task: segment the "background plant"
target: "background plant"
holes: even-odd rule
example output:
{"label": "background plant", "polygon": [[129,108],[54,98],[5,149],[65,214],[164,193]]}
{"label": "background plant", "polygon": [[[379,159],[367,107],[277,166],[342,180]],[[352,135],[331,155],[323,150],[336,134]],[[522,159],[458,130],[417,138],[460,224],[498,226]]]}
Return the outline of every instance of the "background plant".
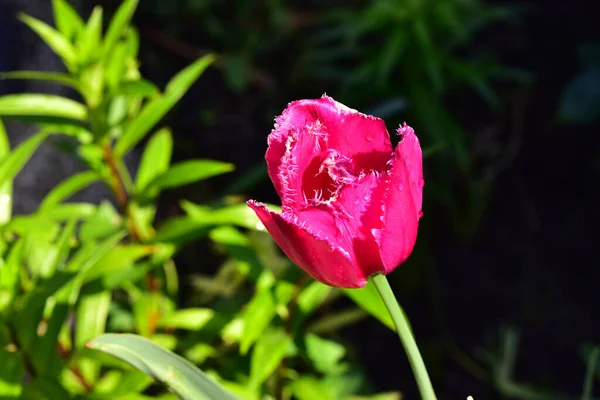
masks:
{"label": "background plant", "polygon": [[[1,74],[4,79],[37,79],[55,82],[73,89],[73,99],[47,94],[14,94],[0,97],[0,117],[24,119],[39,126],[38,133],[11,150],[4,129],[0,130],[0,179],[1,193],[0,345],[4,367],[0,373],[0,397],[29,399],[106,398],[172,398],[143,371],[178,390],[191,390],[187,380],[178,388],[170,381],[165,356],[148,342],[131,339],[128,344],[149,369],[136,370],[85,346],[104,332],[136,333],[167,349],[174,350],[207,371],[208,375],[242,398],[252,399],[272,396],[303,399],[347,399],[370,390],[358,363],[346,357],[347,348],[330,337],[339,327],[372,313],[391,328],[391,322],[373,287],[347,293],[367,312],[353,306],[312,320],[311,316],[344,293],[309,280],[280,254],[250,209],[237,198],[221,198],[204,205],[182,200],[183,215],[154,226],[160,192],[232,171],[232,164],[200,158],[171,164],[173,140],[170,130],[159,123],[209,65],[215,61],[213,54],[204,56],[175,75],[162,90],[140,76],[138,58],[138,35],[130,23],[138,1],[128,0],[119,7],[103,35],[103,9],[97,6],[85,23],[64,0],[53,1],[56,29],[26,14],[18,17],[39,35],[63,60],[67,72],[18,71]],[[40,145],[48,139],[82,162],[84,171],[67,178],[44,197],[38,210],[29,215],[11,216],[11,182]],[[182,245],[207,237],[223,255],[224,262],[215,276],[195,275],[195,296],[182,302],[174,256]],[[72,195],[97,181],[109,186],[114,196],[97,204],[67,201]],[[121,337],[102,336],[90,346],[108,351],[115,345],[120,358],[131,361]],[[133,177],[124,157],[149,134]],[[380,399],[397,399],[398,393],[379,394]]]}

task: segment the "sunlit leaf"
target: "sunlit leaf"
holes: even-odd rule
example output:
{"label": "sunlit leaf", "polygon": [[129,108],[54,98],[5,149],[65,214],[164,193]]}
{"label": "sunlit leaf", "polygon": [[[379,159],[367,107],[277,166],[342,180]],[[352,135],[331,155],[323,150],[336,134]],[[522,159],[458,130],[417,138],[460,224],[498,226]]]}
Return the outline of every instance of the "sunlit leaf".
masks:
{"label": "sunlit leaf", "polygon": [[40,132],[25,141],[16,148],[7,156],[1,159],[0,164],[0,187],[8,182],[10,183],[23,167],[46,138],[49,134],[45,132]]}
{"label": "sunlit leaf", "polygon": [[248,304],[243,315],[243,328],[242,335],[240,339],[240,352],[245,355],[250,347],[263,333],[271,321],[276,315],[276,304],[273,295],[270,290],[263,290],[255,295]]}
{"label": "sunlit leaf", "polygon": [[291,382],[290,387],[295,398],[299,400],[313,400],[317,399],[324,400],[337,400],[337,398],[328,385],[314,377],[304,376]]}
{"label": "sunlit leaf", "polygon": [[159,320],[158,325],[159,327],[184,329],[194,331],[201,329],[207,323],[214,317],[214,310],[207,308],[190,308],[176,311],[168,314],[164,316]]}
{"label": "sunlit leaf", "polygon": [[2,368],[0,368],[0,398],[18,398],[22,390],[24,370],[24,362],[20,353],[15,351],[9,351],[8,349],[0,348],[0,360],[2,360]]}
{"label": "sunlit leaf", "polygon": [[307,354],[316,369],[324,374],[333,374],[338,373],[344,369],[340,364],[341,359],[345,356],[346,350],[344,346],[334,341],[325,339],[322,338],[313,334],[310,334],[306,336],[305,342]]}
{"label": "sunlit leaf", "polygon": [[184,69],[171,79],[167,86],[163,96],[155,98],[145,105],[141,112],[134,120],[130,122],[123,134],[115,146],[115,151],[118,155],[122,156],[139,143],[143,138],[164,116],[181,98],[204,71],[207,67],[215,61],[215,56],[208,54]]}
{"label": "sunlit leaf", "polygon": [[68,74],[51,72],[31,71],[12,71],[8,72],[0,72],[0,79],[31,80],[39,80],[52,82],[71,87],[79,91],[79,82]]}
{"label": "sunlit leaf", "polygon": [[17,94],[13,95],[8,95],[0,97],[0,116],[35,116],[65,118],[76,120],[85,120],[87,117],[87,110],[85,106],[75,101],[60,96],[41,94]]}
{"label": "sunlit leaf", "polygon": [[99,6],[95,6],[81,35],[80,40],[78,43],[78,56],[80,65],[84,65],[92,59],[92,58],[97,56],[98,48],[101,40],[102,28],[102,8]]}
{"label": "sunlit leaf", "polygon": [[[12,180],[10,172],[7,177],[3,179],[0,176],[0,226],[5,224],[10,220],[12,213]],[[10,146],[7,134],[1,119],[0,121],[0,171],[2,170],[4,162],[10,155]]]}
{"label": "sunlit leaf", "polygon": [[99,180],[99,177],[97,173],[93,171],[85,171],[76,174],[66,179],[53,188],[45,197],[39,208],[42,211],[49,210],[91,184]]}
{"label": "sunlit leaf", "polygon": [[252,353],[250,373],[250,385],[257,387],[261,384],[274,372],[286,355],[292,343],[292,339],[282,330],[280,329],[268,332],[260,337],[255,345]]}
{"label": "sunlit leaf", "polygon": [[377,290],[370,279],[365,287],[358,289],[342,289],[345,294],[363,309],[372,315],[385,325],[394,331],[394,325],[390,315]]}
{"label": "sunlit leaf", "polygon": [[74,48],[66,37],[47,24],[37,19],[21,13],[18,18],[27,25],[40,36],[53,51],[62,58],[66,65],[70,68],[73,66],[76,61],[77,55]]}
{"label": "sunlit leaf", "polygon": [[145,148],[138,170],[136,180],[136,187],[138,191],[142,191],[151,181],[168,170],[172,152],[173,144],[172,136],[170,130],[164,128],[155,133],[149,141]]}
{"label": "sunlit leaf", "polygon": [[148,184],[145,194],[151,196],[162,189],[174,188],[233,171],[235,166],[233,164],[212,160],[187,160],[173,165],[165,172],[159,175]]}
{"label": "sunlit leaf", "polygon": [[[224,206],[220,207],[212,207],[195,204],[185,200],[180,203],[182,208],[188,216],[200,223],[208,225],[223,225],[230,224],[250,229],[262,231],[265,229],[253,210],[244,203]],[[269,208],[276,211],[278,207],[268,204]]]}
{"label": "sunlit leaf", "polygon": [[121,4],[111,21],[106,33],[103,50],[105,55],[110,54],[116,45],[127,31],[132,17],[137,7],[139,0],[124,0]]}
{"label": "sunlit leaf", "polygon": [[87,346],[93,349],[108,353],[128,363],[151,376],[158,381],[169,387],[176,395],[186,400],[211,400],[215,399],[226,400],[232,400],[236,398],[210,379],[188,361],[160,347],[148,340],[138,336],[125,334],[120,335],[106,334],[91,341]]}
{"label": "sunlit leaf", "polygon": [[67,40],[72,41],[84,28],[84,22],[79,15],[66,0],[52,0],[54,14],[54,18],[56,26],[59,31]]}

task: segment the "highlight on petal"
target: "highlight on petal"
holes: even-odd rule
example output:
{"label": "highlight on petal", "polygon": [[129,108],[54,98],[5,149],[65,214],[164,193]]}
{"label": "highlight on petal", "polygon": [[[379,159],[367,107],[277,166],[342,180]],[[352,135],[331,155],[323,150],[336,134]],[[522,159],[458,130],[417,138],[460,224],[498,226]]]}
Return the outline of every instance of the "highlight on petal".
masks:
{"label": "highlight on petal", "polygon": [[418,221],[421,216],[422,198],[422,190],[424,183],[422,171],[422,153],[418,139],[411,128],[406,125],[398,129],[398,133],[402,135],[402,139],[396,148],[391,162],[392,166],[387,174],[381,206],[382,225],[381,229],[374,229],[373,234],[379,246],[379,250],[384,267],[383,274],[389,273],[401,263],[406,260],[412,251],[416,241],[418,226]]}
{"label": "highlight on petal", "polygon": [[357,288],[362,287],[367,283],[367,278],[353,262],[350,254],[346,253],[341,247],[334,245],[324,232],[315,232],[312,221],[303,221],[300,217],[286,213],[279,214],[269,210],[265,205],[251,200],[247,203],[255,212],[268,231],[285,254],[296,264],[314,278],[328,285],[347,288]]}
{"label": "highlight on petal", "polygon": [[328,177],[324,175],[316,178],[324,181],[304,187],[307,182],[311,183],[321,170],[321,164],[325,162],[332,149],[341,156],[351,160],[356,174],[364,170],[383,170],[392,150],[391,142],[384,122],[379,118],[363,114],[349,108],[327,96],[317,99],[293,101],[276,120],[275,126],[268,138],[269,146],[265,156],[268,166],[269,175],[282,201],[282,206],[292,208],[315,195],[315,187],[329,186]]}

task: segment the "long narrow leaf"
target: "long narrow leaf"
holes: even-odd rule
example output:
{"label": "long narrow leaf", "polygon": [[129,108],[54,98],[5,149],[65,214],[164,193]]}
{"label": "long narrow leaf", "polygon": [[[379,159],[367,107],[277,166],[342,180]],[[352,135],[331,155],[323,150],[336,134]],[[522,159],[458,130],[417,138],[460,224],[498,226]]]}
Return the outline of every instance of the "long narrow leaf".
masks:
{"label": "long narrow leaf", "polygon": [[0,185],[10,182],[20,171],[33,154],[47,137],[49,133],[42,131],[28,139],[20,145],[11,153],[0,162]]}
{"label": "long narrow leaf", "polygon": [[52,0],[55,23],[57,28],[65,37],[67,39],[71,41],[76,37],[77,37],[84,27],[84,22],[78,14],[68,2],[64,0]]}
{"label": "long narrow leaf", "polygon": [[104,48],[103,50],[105,55],[110,54],[120,39],[127,31],[132,17],[137,7],[139,0],[126,0],[121,5],[115,14],[111,22],[107,31],[104,43]]}
{"label": "long narrow leaf", "polygon": [[155,191],[168,188],[173,188],[181,186],[222,174],[230,172],[234,170],[234,165],[228,163],[212,160],[189,160],[175,164],[168,170],[155,178],[152,182],[148,184],[148,194],[153,195]]}
{"label": "long narrow leaf", "polygon": [[37,33],[56,54],[60,56],[67,66],[71,69],[76,61],[77,56],[74,48],[65,36],[47,24],[37,19],[24,14],[20,14],[19,19]]}
{"label": "long narrow leaf", "polygon": [[87,110],[85,106],[75,101],[60,96],[41,94],[14,94],[0,97],[0,116],[36,116],[60,118],[64,118],[78,120],[85,120],[87,116]]}
{"label": "long narrow leaf", "polygon": [[136,179],[136,186],[139,191],[143,190],[154,178],[168,170],[171,157],[173,145],[173,140],[170,131],[165,128],[154,134],[146,146],[141,160]]}
{"label": "long narrow leaf", "polygon": [[215,55],[210,54],[203,57],[181,71],[168,83],[164,95],[153,100],[146,104],[138,116],[132,121],[128,125],[115,147],[115,152],[120,156],[125,154],[139,143],[144,137],[172,108],[199,77],[209,65],[213,63],[216,59]]}
{"label": "long narrow leaf", "polygon": [[78,81],[67,74],[61,73],[48,72],[32,71],[12,71],[10,72],[6,72],[0,73],[0,79],[10,79],[39,80],[52,82],[71,87],[79,91],[79,85]]}
{"label": "long narrow leaf", "polygon": [[[3,184],[1,179],[0,182],[0,226],[5,224],[10,220],[12,212],[12,179],[7,179]],[[2,122],[0,119],[0,169],[5,160],[10,156],[10,144]]]}
{"label": "long narrow leaf", "polygon": [[125,334],[107,334],[100,336],[88,343],[87,347],[110,354],[126,362],[166,385],[179,397],[186,400],[237,400],[234,396],[208,377],[200,370],[188,361],[179,356],[160,347],[147,339],[135,335]]}
{"label": "long narrow leaf", "polygon": [[40,211],[46,211],[51,209],[56,206],[64,200],[67,199],[80,190],[99,180],[99,177],[97,173],[93,171],[83,171],[85,172],[78,173],[63,181],[52,189],[45,197],[40,206]]}

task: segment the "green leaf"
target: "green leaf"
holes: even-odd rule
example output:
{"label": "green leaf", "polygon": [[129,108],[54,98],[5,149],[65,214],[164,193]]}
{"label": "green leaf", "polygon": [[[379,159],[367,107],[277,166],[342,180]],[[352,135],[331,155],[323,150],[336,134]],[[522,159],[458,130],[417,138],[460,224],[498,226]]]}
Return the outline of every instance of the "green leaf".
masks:
{"label": "green leaf", "polygon": [[270,290],[263,290],[255,295],[252,300],[248,303],[247,307],[243,315],[243,326],[242,335],[240,341],[240,352],[245,355],[250,347],[263,333],[271,321],[276,315],[276,304],[273,296]]}
{"label": "green leaf", "polygon": [[88,107],[93,110],[98,107],[102,100],[104,85],[104,68],[102,62],[97,62],[90,65],[81,71],[80,77],[81,81],[81,92],[82,92]]}
{"label": "green leaf", "polygon": [[0,116],[35,116],[64,118],[84,121],[87,117],[87,110],[85,106],[78,102],[60,96],[40,94],[16,94],[14,95],[8,95],[0,97]]}
{"label": "green leaf", "polygon": [[97,173],[93,171],[83,171],[85,172],[78,173],[63,181],[56,186],[46,195],[39,208],[42,211],[46,211],[51,209],[81,190],[100,179]]}
{"label": "green leaf", "polygon": [[254,347],[251,360],[250,375],[250,385],[254,387],[260,386],[274,372],[286,355],[292,343],[292,339],[281,329],[279,329],[260,336]]}
{"label": "green leaf", "polygon": [[160,347],[148,340],[138,336],[126,334],[117,335],[113,334],[105,334],[88,343],[88,347],[110,354],[128,363],[169,387],[176,395],[186,400],[211,400],[215,399],[224,400],[232,400],[237,399],[209,378],[192,364],[179,356]]}
{"label": "green leaf", "polygon": [[173,145],[173,141],[171,133],[169,129],[163,128],[153,135],[146,146],[142,156],[136,179],[136,187],[138,191],[142,191],[151,181],[168,170],[171,158]]}
{"label": "green leaf", "polygon": [[0,185],[3,185],[8,182],[11,182],[34,153],[49,134],[45,132],[39,132],[22,143],[11,153],[0,162]]}
{"label": "green leaf", "polygon": [[98,48],[101,41],[102,27],[102,8],[99,6],[95,6],[82,33],[78,46],[78,56],[80,65],[84,65],[97,56]]}
{"label": "green leaf", "polygon": [[313,400],[317,399],[322,400],[337,400],[337,398],[330,388],[323,382],[314,377],[304,376],[291,382],[290,387],[295,398],[299,400]]}
{"label": "green leaf", "polygon": [[165,189],[178,187],[215,176],[233,171],[235,166],[233,164],[212,160],[187,160],[173,165],[165,172],[156,177],[153,181],[149,183],[145,193],[151,197],[160,190]]}
{"label": "green leaf", "polygon": [[24,363],[19,352],[8,350],[0,347],[0,360],[2,360],[2,368],[0,368],[0,398],[17,398],[21,394],[24,374]]}
{"label": "green leaf", "polygon": [[373,395],[361,396],[355,396],[347,397],[346,400],[402,400],[402,394],[399,392],[384,392],[386,393],[381,393]]}
{"label": "green leaf", "polygon": [[[0,226],[4,225],[11,219],[12,211],[12,178],[0,178]],[[4,162],[10,155],[10,143],[2,121],[0,119],[0,171],[2,171]]]}
{"label": "green leaf", "polygon": [[[79,349],[85,346],[88,341],[104,333],[105,333],[108,314],[111,301],[111,291],[104,291],[84,296],[80,298],[76,316],[75,337],[75,348]],[[96,382],[100,373],[101,364],[96,360],[88,358],[82,358],[79,363],[79,367],[84,375],[87,382],[93,384]]]}
{"label": "green leaf", "polygon": [[163,328],[169,328],[184,329],[194,331],[200,330],[204,326],[212,319],[215,313],[212,309],[204,308],[190,308],[186,309],[180,310],[167,314],[160,319],[157,326]]}
{"label": "green leaf", "polygon": [[103,51],[105,55],[110,54],[122,37],[128,30],[131,19],[137,7],[139,0],[125,0],[119,7],[111,21],[106,33]]}
{"label": "green leaf", "polygon": [[80,32],[84,30],[84,22],[75,10],[70,5],[66,0],[52,0],[55,24],[60,33],[62,33],[67,40],[71,41],[78,36]]}
{"label": "green leaf", "polygon": [[305,316],[310,314],[318,308],[322,304],[332,291],[332,287],[315,280],[305,287],[299,295],[297,303],[299,308]]}
{"label": "green leaf", "polygon": [[343,371],[344,368],[340,364],[341,359],[345,356],[346,350],[344,346],[336,342],[322,338],[313,334],[310,334],[306,336],[305,342],[307,354],[316,369],[320,372],[326,375],[335,374]]}
{"label": "green leaf", "polygon": [[385,306],[385,305],[373,283],[372,283],[370,279],[365,287],[358,289],[341,289],[344,293],[364,310],[366,311],[376,318],[390,329],[395,330],[393,322],[390,315]]}
{"label": "green leaf", "polygon": [[122,156],[138,144],[143,138],[183,96],[209,65],[213,63],[216,59],[215,55],[210,54],[203,57],[184,69],[175,76],[171,80],[168,84],[164,95],[153,100],[146,104],[139,114],[134,120],[130,122],[123,134],[115,146],[115,151],[118,156]]}
{"label": "green leaf", "polygon": [[0,79],[29,80],[39,80],[52,82],[60,84],[74,88],[74,89],[79,90],[79,82],[68,74],[60,73],[49,72],[33,71],[13,71],[9,72],[4,72],[0,73]]}
{"label": "green leaf", "polygon": [[123,82],[118,88],[117,93],[123,95],[133,96],[150,97],[154,97],[160,93],[158,87],[151,82],[147,80],[143,79],[135,80],[127,81]]}
{"label": "green leaf", "polygon": [[199,224],[198,222],[187,217],[174,217],[159,226],[156,235],[153,239],[153,242],[171,242],[179,245],[193,241],[205,236],[209,232],[210,228],[203,224]]}
{"label": "green leaf", "polygon": [[116,211],[111,203],[107,201],[103,201],[94,214],[85,220],[79,231],[79,234],[81,241],[85,242],[93,240],[98,238],[102,238],[112,234],[122,228],[123,220],[122,216]]}
{"label": "green leaf", "polygon": [[37,19],[21,13],[18,18],[27,25],[40,36],[55,53],[60,56],[70,70],[76,61],[77,55],[74,48],[66,37],[45,23]]}
{"label": "green leaf", "polygon": [[[249,229],[262,231],[265,229],[253,210],[244,203],[225,206],[216,208],[195,204],[185,200],[180,203],[182,208],[190,218],[207,225],[235,225]],[[277,206],[268,205],[270,209],[277,209]]]}

